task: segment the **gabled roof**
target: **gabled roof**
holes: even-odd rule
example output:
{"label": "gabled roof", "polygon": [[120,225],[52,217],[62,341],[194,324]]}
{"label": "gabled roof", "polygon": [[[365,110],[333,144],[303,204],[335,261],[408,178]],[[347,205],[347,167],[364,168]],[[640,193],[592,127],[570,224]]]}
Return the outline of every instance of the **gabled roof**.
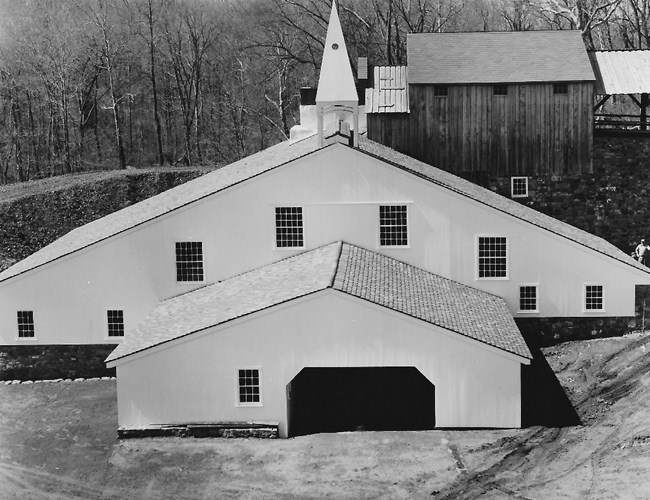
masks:
{"label": "gabled roof", "polygon": [[[349,147],[339,144],[336,136],[320,147],[316,135],[295,142],[287,141],[283,142],[148,199],[128,207],[71,231],[54,242],[0,273],[0,282],[36,268],[162,216],[223,190],[315,152],[330,147]],[[355,149],[449,190],[566,238],[650,274],[650,270],[605,240],[548,216],[454,175],[436,168],[361,136]]]}
{"label": "gabled roof", "polygon": [[162,302],[141,322],[106,359],[110,362],[150,348],[278,305],[326,289],[333,289],[440,327],[508,352],[530,359],[531,354],[513,319],[505,301],[501,298],[439,276],[380,254],[343,242],[337,242],[283,260]]}
{"label": "gabled roof", "polygon": [[575,30],[554,31],[443,33],[409,34],[407,38],[408,73],[409,84],[466,84],[521,83],[569,81],[591,81],[595,79],[583,40],[579,31]]}
{"label": "gabled roof", "polygon": [[628,51],[597,51],[588,53],[596,76],[596,93],[603,95],[650,93],[650,50],[630,50]]}

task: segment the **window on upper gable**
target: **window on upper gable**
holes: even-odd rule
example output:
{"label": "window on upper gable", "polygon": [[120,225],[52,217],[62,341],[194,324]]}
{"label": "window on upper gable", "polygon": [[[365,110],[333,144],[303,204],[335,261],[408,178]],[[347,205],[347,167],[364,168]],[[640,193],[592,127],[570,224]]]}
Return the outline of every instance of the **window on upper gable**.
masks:
{"label": "window on upper gable", "polygon": [[508,275],[508,269],[507,238],[495,236],[483,236],[478,238],[478,278],[483,279],[507,279]]}
{"label": "window on upper gable", "polygon": [[567,83],[554,83],[553,86],[553,93],[556,94],[567,94],[568,92],[568,87]]}
{"label": "window on upper gable", "polygon": [[245,368],[243,369],[238,369],[238,385],[237,404],[240,406],[261,406],[262,402],[260,368]]}
{"label": "window on upper gable", "polygon": [[122,310],[107,310],[107,317],[108,337],[124,337],[124,316]]}
{"label": "window on upper gable", "polygon": [[177,282],[200,282],[204,281],[203,253],[202,242],[176,242],[176,246],[175,250],[176,256],[176,270]]}
{"label": "window on upper gable", "polygon": [[448,95],[448,86],[446,85],[434,85],[434,90],[433,88],[434,96],[435,97],[447,97]]}
{"label": "window on upper gable", "polygon": [[35,338],[35,330],[34,315],[33,311],[17,311],[17,316],[18,338]]}
{"label": "window on upper gable", "polygon": [[276,248],[299,248],[304,247],[303,220],[303,214],[302,207],[275,207],[276,234]]}
{"label": "window on upper gable", "polygon": [[407,209],[407,205],[379,205],[380,246],[408,246],[408,232]]}
{"label": "window on upper gable", "polygon": [[511,198],[519,198],[528,197],[528,177],[511,177]]}
{"label": "window on upper gable", "polygon": [[519,310],[521,312],[538,312],[538,302],[537,285],[520,285]]}
{"label": "window on upper gable", "polygon": [[585,285],[585,311],[604,311],[604,289],[602,285]]}
{"label": "window on upper gable", "polygon": [[507,96],[508,94],[508,85],[502,84],[498,84],[493,86],[493,95],[496,96]]}

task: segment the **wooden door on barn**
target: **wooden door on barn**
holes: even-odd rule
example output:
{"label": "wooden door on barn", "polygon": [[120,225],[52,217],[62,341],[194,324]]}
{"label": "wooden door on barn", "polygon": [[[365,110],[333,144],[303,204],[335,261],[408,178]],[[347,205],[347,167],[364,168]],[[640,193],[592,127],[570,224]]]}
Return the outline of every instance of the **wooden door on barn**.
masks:
{"label": "wooden door on barn", "polygon": [[435,428],[435,386],[414,367],[369,367],[329,368],[304,368],[287,386],[287,401],[288,433],[289,437],[318,433],[363,430],[422,430]]}

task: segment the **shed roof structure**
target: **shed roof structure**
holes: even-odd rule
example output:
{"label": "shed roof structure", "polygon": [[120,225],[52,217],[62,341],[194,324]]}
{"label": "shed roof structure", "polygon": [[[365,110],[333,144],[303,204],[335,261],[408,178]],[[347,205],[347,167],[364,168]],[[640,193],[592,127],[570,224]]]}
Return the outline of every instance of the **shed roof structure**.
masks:
{"label": "shed roof structure", "polygon": [[527,359],[532,356],[503,299],[388,257],[344,242],[336,242],[161,302],[149,315],[110,355],[107,363],[150,348],[322,290],[333,289],[426,322]]}
{"label": "shed roof structure", "polygon": [[593,81],[595,77],[580,32],[576,30],[555,31],[441,33],[409,34],[407,39],[408,69],[409,84],[473,84]]}
{"label": "shed roof structure", "polygon": [[596,78],[596,93],[602,95],[614,95],[650,93],[650,50],[626,50],[624,51],[595,51],[589,53]]}
{"label": "shed roof structure", "polygon": [[[166,215],[221,191],[327,147],[350,147],[340,143],[340,139],[347,143],[348,139],[337,135],[330,137],[322,147],[316,134],[298,141],[285,141],[155,196],[73,230],[62,237],[0,273],[1,282],[69,255],[114,236]],[[367,154],[437,185],[563,237],[631,266],[646,272],[650,270],[604,239],[548,216],[461,178],[403,154],[374,141],[369,140],[362,135],[355,149],[363,154]]]}

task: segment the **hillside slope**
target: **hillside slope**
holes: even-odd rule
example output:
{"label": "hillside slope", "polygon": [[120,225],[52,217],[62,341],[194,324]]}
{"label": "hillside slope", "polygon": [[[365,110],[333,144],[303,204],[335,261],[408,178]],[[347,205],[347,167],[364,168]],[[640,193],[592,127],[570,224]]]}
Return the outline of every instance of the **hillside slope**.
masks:
{"label": "hillside slope", "polygon": [[583,425],[563,428],[533,427],[520,435],[504,438],[493,445],[481,449],[459,446],[461,456],[465,456],[469,473],[461,477],[457,483],[435,495],[436,499],[486,499],[490,498],[543,499],[650,499],[650,355],[650,334],[634,333],[623,337],[570,342],[542,349],[579,415]]}
{"label": "hillside slope", "polygon": [[34,252],[77,227],[190,180],[212,170],[211,168],[156,168],[94,172],[61,176],[15,184],[0,186],[0,271]]}

